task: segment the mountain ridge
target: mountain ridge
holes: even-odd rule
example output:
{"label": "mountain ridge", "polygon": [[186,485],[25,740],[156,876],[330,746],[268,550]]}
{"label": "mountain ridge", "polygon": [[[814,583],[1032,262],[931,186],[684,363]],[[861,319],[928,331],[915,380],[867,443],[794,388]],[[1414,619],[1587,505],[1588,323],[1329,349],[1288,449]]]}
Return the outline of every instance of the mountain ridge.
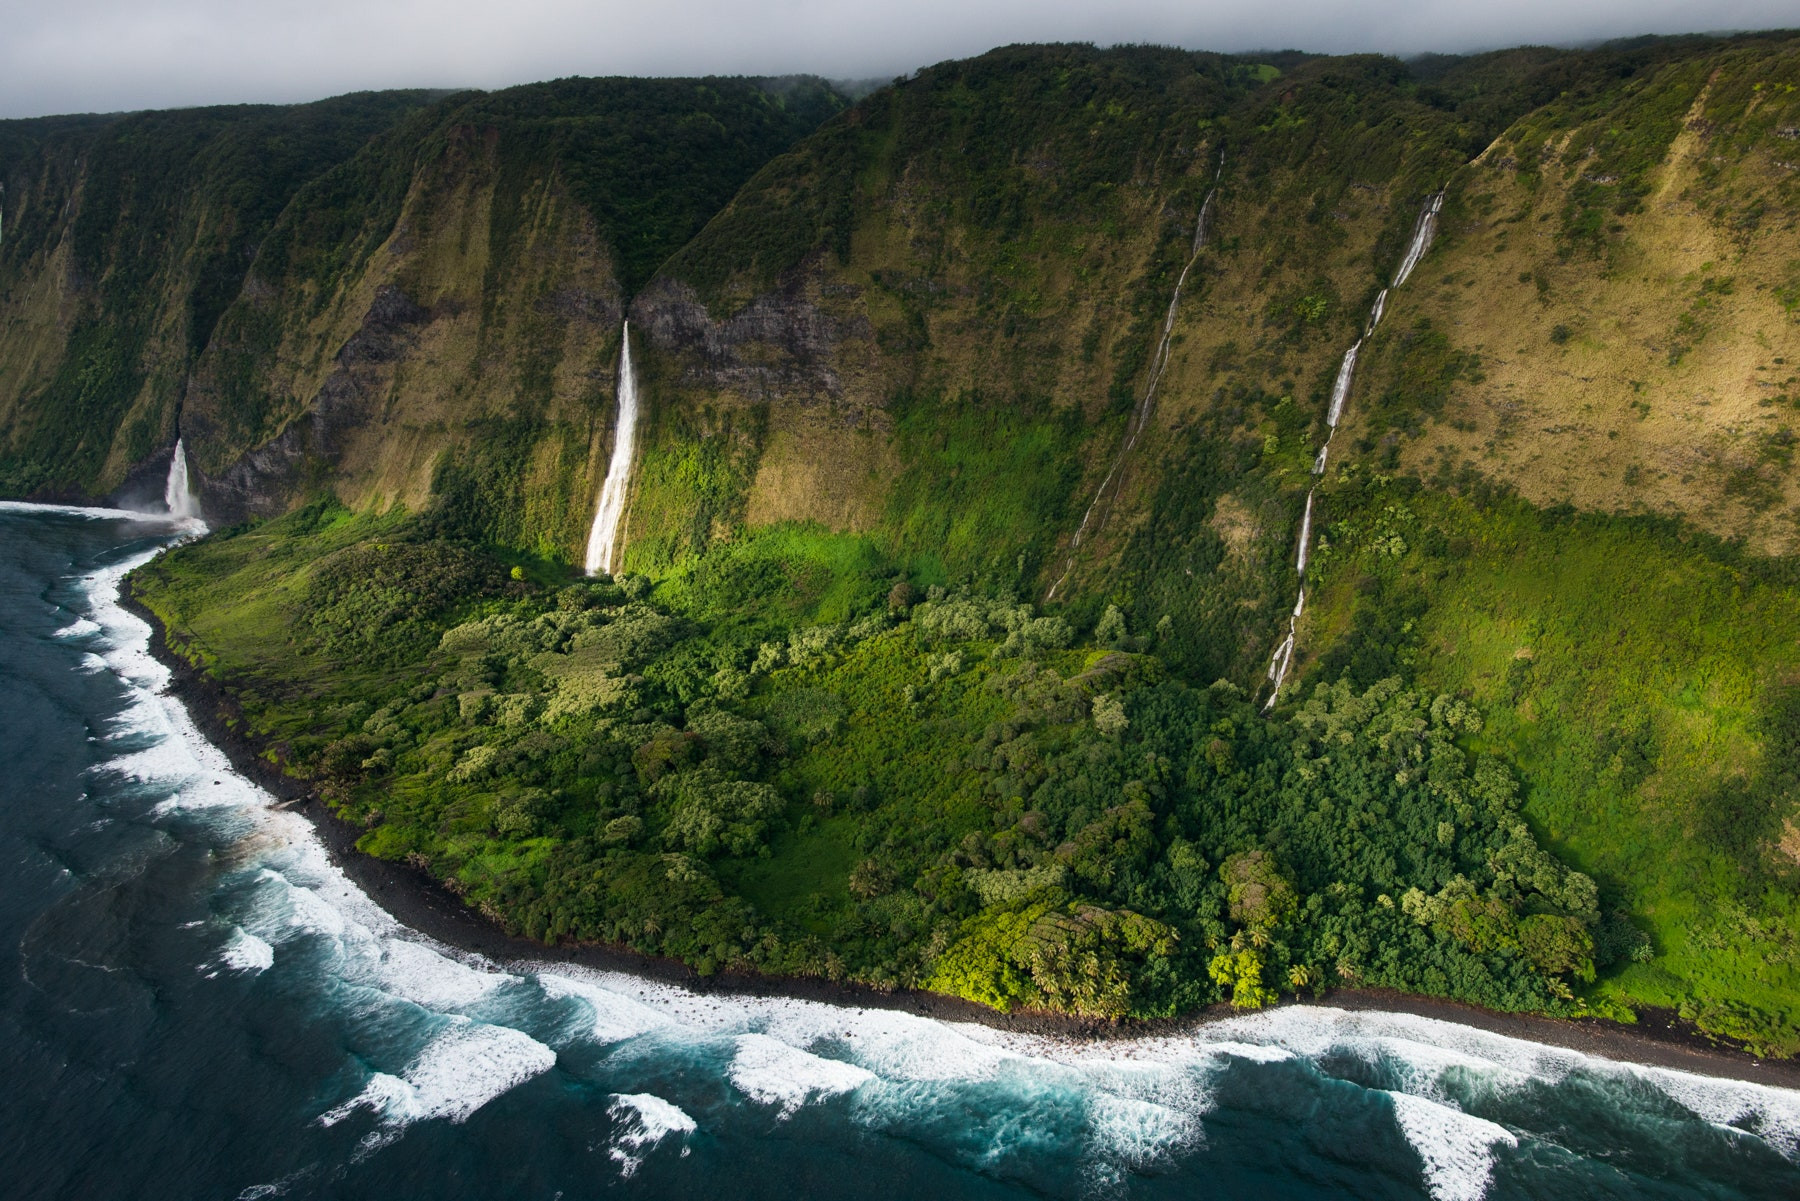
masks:
{"label": "mountain ridge", "polygon": [[[1523,48],[1445,62],[1025,45],[925,69],[848,105],[815,80],[776,95],[753,81],[568,81],[411,107],[292,190],[190,363],[178,390],[181,427],[210,514],[243,523],[143,570],[134,584],[179,654],[233,682],[268,753],[366,831],[363,850],[424,867],[488,917],[533,938],[621,942],[715,971],[728,964],[1118,1017],[1360,983],[1574,1016],[1674,1007],[1716,1036],[1787,1054],[1796,1042],[1792,739],[1791,431],[1793,169],[1800,43],[1788,35],[1650,40],[1575,52]],[[88,288],[42,229],[0,261],[0,326],[0,380],[113,380],[85,342],[50,373],[57,278]],[[611,443],[620,325],[629,314],[642,404],[615,578],[574,579]],[[47,479],[41,430],[58,394],[14,385],[0,400],[9,488]],[[167,381],[100,456],[76,434],[70,452],[92,480],[126,479],[124,449],[173,432]],[[1443,195],[1437,241],[1367,329],[1428,196]],[[1316,469],[1344,352],[1365,336],[1329,463]],[[1308,591],[1287,679],[1264,674],[1290,623],[1302,554]]]}

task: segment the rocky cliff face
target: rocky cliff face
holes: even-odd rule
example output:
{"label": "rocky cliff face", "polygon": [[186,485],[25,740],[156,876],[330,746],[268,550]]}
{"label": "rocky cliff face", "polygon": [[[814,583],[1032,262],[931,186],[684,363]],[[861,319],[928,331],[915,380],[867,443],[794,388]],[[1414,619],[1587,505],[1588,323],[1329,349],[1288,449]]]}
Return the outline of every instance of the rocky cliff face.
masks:
{"label": "rocky cliff face", "polygon": [[0,123],[0,179],[5,185],[5,240],[0,245],[0,484],[9,494],[100,496],[135,482],[135,470],[171,445],[189,372],[245,277],[246,268],[287,204],[308,182],[352,157],[369,138],[430,101],[426,93],[396,92],[355,96],[289,108],[244,106],[100,118],[66,118]]}
{"label": "rocky cliff face", "polygon": [[[1267,624],[1298,513],[1338,361],[1395,263],[1422,196],[1448,185],[1442,238],[1365,353],[1348,409],[1347,448],[1377,469],[1516,486],[1534,501],[1677,514],[1774,550],[1793,538],[1787,426],[1794,330],[1793,42],[1754,38],[1652,42],[1577,54],[1533,50],[1405,66],[1379,58],[1254,60],[1163,52],[1021,47],[935,68],[872,96],[787,150],[839,104],[817,85],[580,80],[484,96],[359,98],[301,109],[7,127],[8,237],[1,251],[0,430],[10,492],[101,495],[150,469],[181,421],[208,504],[222,517],[275,513],[322,488],[361,508],[433,509],[475,534],[574,561],[608,452],[618,327],[628,309],[641,334],[646,420],[625,531],[627,563],[656,571],[747,526],[810,521],[1036,595],[1066,571],[1076,592],[1213,617],[1227,642]],[[1120,456],[1204,196],[1215,194],[1213,225],[1175,311],[1167,363],[1143,436]],[[277,132],[315,128],[311,151],[256,178],[253,205],[227,185]],[[1117,463],[1112,491],[1078,546],[1072,534]],[[159,137],[154,181],[125,144]]]}
{"label": "rocky cliff face", "polygon": [[[582,80],[442,99],[400,93],[293,110],[145,118],[162,140],[136,158],[118,146],[145,139],[138,126],[8,127],[0,140],[16,206],[0,265],[7,319],[0,330],[0,458],[13,494],[95,496],[113,492],[166,453],[179,419],[209,512],[222,519],[274,514],[323,489],[361,507],[423,509],[442,496],[467,531],[565,556],[579,540],[586,498],[604,467],[623,296],[722,205],[752,172],[843,104],[815,79],[771,81]],[[331,135],[299,166],[265,180],[257,143],[324,124]],[[213,197],[258,189],[257,225],[216,214]],[[193,162],[182,165],[159,121],[175,123]],[[59,223],[37,218],[54,200],[70,211]],[[141,177],[147,163],[167,177],[159,191]]]}

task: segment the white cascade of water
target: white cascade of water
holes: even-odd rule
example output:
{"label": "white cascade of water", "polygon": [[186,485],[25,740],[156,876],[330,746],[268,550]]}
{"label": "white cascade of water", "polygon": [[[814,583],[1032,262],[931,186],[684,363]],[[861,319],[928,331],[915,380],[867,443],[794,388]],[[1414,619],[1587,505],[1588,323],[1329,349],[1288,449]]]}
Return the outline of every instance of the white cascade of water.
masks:
{"label": "white cascade of water", "polygon": [[1348,397],[1357,361],[1363,341],[1359,338],[1348,350],[1341,362],[1339,370],[1333,384],[1327,416],[1327,426],[1334,430],[1341,418],[1343,409]]}
{"label": "white cascade of water", "polygon": [[[1360,350],[1382,319],[1390,292],[1404,283],[1427,252],[1433,240],[1445,193],[1441,190],[1427,199],[1418,217],[1406,251],[1390,285],[1380,290],[1373,303],[1362,334],[1345,353],[1333,383],[1327,414],[1327,435],[1317,454],[1312,470],[1315,477],[1324,473],[1331,441],[1341,420],[1350,392]],[[1265,713],[1274,706],[1291,665],[1296,648],[1297,624],[1306,597],[1303,583],[1285,636],[1273,654],[1267,675],[1274,685],[1264,706]],[[1303,582],[1308,559],[1316,486],[1307,492],[1296,560],[1296,574]]]}
{"label": "white cascade of water", "polygon": [[600,492],[587,546],[585,567],[588,574],[610,573],[614,568],[617,548],[617,533],[624,509],[632,462],[638,406],[636,383],[630,353],[629,320],[624,325],[617,385],[618,408],[613,448],[607,473]]}
{"label": "white cascade of water", "polygon": [[1406,254],[1390,285],[1396,288],[1404,283],[1428,250],[1435,236],[1437,220],[1444,198],[1444,192],[1440,191],[1430,198],[1416,222],[1413,235]]}
{"label": "white cascade of water", "polygon": [[1296,567],[1297,575],[1303,577],[1308,555],[1314,503],[1315,489],[1309,491],[1306,500],[1297,554]]}
{"label": "white cascade of water", "polygon": [[[1045,597],[1046,602],[1053,600],[1072,570],[1078,549],[1093,518],[1152,415],[1157,389],[1169,359],[1173,330],[1186,281],[1203,249],[1217,187],[1217,175],[1214,187],[1208,191],[1198,214],[1188,260],[1179,275],[1168,306],[1157,349],[1153,357],[1144,393],[1133,413],[1126,437],[1084,514],[1070,543],[1064,569]],[[1219,170],[1222,175],[1223,156],[1221,152]]]}
{"label": "white cascade of water", "polygon": [[168,513],[173,517],[185,520],[193,520],[202,517],[199,500],[192,490],[187,459],[182,439],[178,438],[174,448],[166,481],[164,499]]}
{"label": "white cascade of water", "polygon": [[1372,334],[1384,314],[1386,301],[1390,288],[1383,288],[1377,295],[1367,322],[1364,335],[1365,339]]}

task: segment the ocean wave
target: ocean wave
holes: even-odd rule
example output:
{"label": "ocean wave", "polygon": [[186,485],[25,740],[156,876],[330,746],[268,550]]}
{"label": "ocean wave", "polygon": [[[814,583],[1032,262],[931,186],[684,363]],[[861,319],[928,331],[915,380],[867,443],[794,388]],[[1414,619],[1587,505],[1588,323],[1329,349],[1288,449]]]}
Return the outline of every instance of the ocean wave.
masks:
{"label": "ocean wave", "polygon": [[274,961],[274,947],[265,940],[238,927],[234,927],[230,938],[220,952],[218,964],[223,969],[246,974],[257,974],[270,968]]}
{"label": "ocean wave", "polygon": [[1427,1186],[1435,1201],[1479,1201],[1486,1195],[1493,1173],[1495,1148],[1517,1146],[1517,1138],[1503,1126],[1405,1092],[1389,1092],[1397,1122],[1408,1143],[1421,1157]]}
{"label": "ocean wave", "polygon": [[1087,1117],[1091,1152],[1100,1161],[1121,1167],[1140,1171],[1167,1160],[1177,1151],[1190,1149],[1199,1141],[1200,1127],[1195,1114],[1154,1102],[1099,1091],[1089,1098]]}
{"label": "ocean wave", "polygon": [[[696,1121],[678,1107],[654,1094],[614,1094],[608,1113],[623,1123],[623,1128],[615,1137],[608,1156],[620,1165],[622,1177],[630,1178],[643,1163],[646,1153],[671,1135],[687,1136],[698,1129]],[[680,1153],[685,1157],[690,1152],[684,1144]]]}
{"label": "ocean wave", "polygon": [[166,513],[157,513],[100,506],[84,506],[6,500],[0,502],[0,512],[27,514],[51,514],[82,517],[94,520],[128,520],[166,527],[172,527],[184,530],[205,529],[203,524],[194,519],[174,517]]}
{"label": "ocean wave", "polygon": [[754,1101],[777,1108],[782,1118],[789,1117],[805,1104],[851,1092],[877,1079],[875,1074],[857,1065],[814,1055],[764,1034],[739,1034],[727,1076],[733,1085]]}
{"label": "ocean wave", "polygon": [[545,972],[535,977],[544,995],[553,1000],[572,998],[584,1006],[589,1016],[589,1024],[583,1036],[601,1045],[615,1044],[654,1030],[674,1026],[673,1019],[658,1010],[598,984],[570,976]]}
{"label": "ocean wave", "polygon": [[1792,1162],[1800,1162],[1800,1092],[1744,1082],[1717,1079],[1674,1070],[1634,1065],[1631,1070],[1650,1082],[1667,1097],[1707,1123],[1755,1136]]}
{"label": "ocean wave", "polygon": [[357,1096],[319,1116],[319,1125],[333,1126],[362,1109],[372,1110],[385,1125],[402,1126],[437,1117],[459,1124],[496,1098],[551,1068],[557,1059],[553,1050],[521,1031],[453,1016],[447,1025],[399,1076],[376,1072]]}
{"label": "ocean wave", "polygon": [[427,1008],[442,1012],[462,1009],[487,999],[500,987],[516,978],[503,973],[475,967],[440,952],[432,946],[402,938],[388,938],[381,943],[376,973],[385,991]]}

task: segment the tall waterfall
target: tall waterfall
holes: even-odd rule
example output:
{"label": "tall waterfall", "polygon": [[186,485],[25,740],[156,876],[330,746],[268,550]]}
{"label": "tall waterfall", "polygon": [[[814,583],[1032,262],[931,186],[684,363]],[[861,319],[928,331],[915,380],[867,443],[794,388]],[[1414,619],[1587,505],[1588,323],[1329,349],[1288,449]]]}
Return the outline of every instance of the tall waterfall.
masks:
{"label": "tall waterfall", "polygon": [[[1331,441],[1341,420],[1352,386],[1359,353],[1382,319],[1390,292],[1404,283],[1427,252],[1434,237],[1444,195],[1441,190],[1428,198],[1416,221],[1408,247],[1390,285],[1378,292],[1361,335],[1344,354],[1332,387],[1327,414],[1327,436],[1316,457],[1312,470],[1315,476],[1323,476]],[[1296,560],[1296,574],[1301,582],[1298,598],[1291,614],[1285,638],[1272,655],[1267,675],[1273,686],[1264,707],[1265,712],[1274,706],[1292,663],[1296,647],[1297,625],[1305,601],[1304,578],[1309,555],[1317,482],[1307,492]]]}
{"label": "tall waterfall", "polygon": [[1172,335],[1185,284],[1203,249],[1216,193],[1218,176],[1222,175],[1223,155],[1222,151],[1214,185],[1205,196],[1198,214],[1189,257],[1178,278],[1167,309],[1158,345],[1152,361],[1143,396],[1135,408],[1126,435],[1107,473],[1086,510],[1070,543],[1064,569],[1045,597],[1046,602],[1054,599],[1072,571],[1077,553],[1092,519],[1108,495],[1124,464],[1152,415],[1158,387],[1170,355]]}
{"label": "tall waterfall", "polygon": [[589,575],[612,571],[615,565],[618,527],[623,514],[631,470],[638,405],[635,376],[631,360],[628,319],[624,325],[617,385],[618,407],[613,448],[607,473],[599,495],[587,547],[585,567]]}
{"label": "tall waterfall", "polygon": [[166,482],[164,499],[168,513],[177,519],[191,520],[201,518],[201,510],[198,498],[192,491],[187,460],[182,439],[178,438],[173,453]]}

